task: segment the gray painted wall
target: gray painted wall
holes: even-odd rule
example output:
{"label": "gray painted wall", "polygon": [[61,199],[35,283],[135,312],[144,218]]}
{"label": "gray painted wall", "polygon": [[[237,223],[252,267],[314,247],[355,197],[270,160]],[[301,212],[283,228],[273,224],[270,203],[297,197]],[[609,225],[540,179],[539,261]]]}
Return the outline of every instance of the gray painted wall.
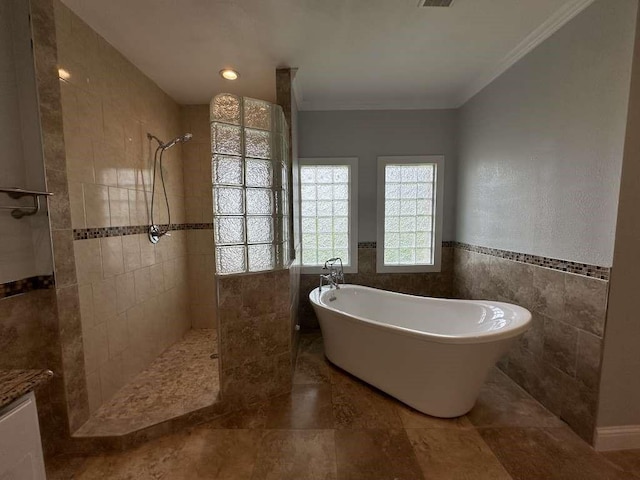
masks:
{"label": "gray painted wall", "polygon": [[640,343],[640,325],[637,302],[638,287],[640,281],[640,212],[638,208],[640,204],[640,30],[635,45],[633,77],[629,107],[629,117],[622,172],[617,228],[610,290],[601,379],[598,422],[600,426],[640,425],[640,385],[638,381],[640,369],[640,356],[638,350]]}
{"label": "gray painted wall", "polygon": [[445,158],[445,184],[443,240],[453,240],[455,225],[456,150],[455,137],[457,111],[453,110],[405,110],[397,111],[299,111],[299,157],[359,157],[359,215],[359,242],[376,241],[376,173],[377,157],[387,155],[416,155],[443,154]]}
{"label": "gray painted wall", "polygon": [[458,164],[456,240],[472,244],[605,266],[612,264],[617,205],[626,121],[637,0],[598,0],[467,103],[460,111],[460,146]]}

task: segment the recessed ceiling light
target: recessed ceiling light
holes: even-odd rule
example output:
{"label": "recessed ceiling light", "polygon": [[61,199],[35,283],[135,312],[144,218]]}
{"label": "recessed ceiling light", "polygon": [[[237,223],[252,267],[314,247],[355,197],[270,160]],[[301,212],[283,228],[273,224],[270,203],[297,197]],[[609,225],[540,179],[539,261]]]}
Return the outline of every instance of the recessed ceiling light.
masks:
{"label": "recessed ceiling light", "polygon": [[224,69],[219,72],[222,77],[227,80],[236,80],[240,76],[238,72],[232,69]]}
{"label": "recessed ceiling light", "polygon": [[66,70],[62,68],[59,68],[58,72],[59,76],[60,79],[67,80],[71,77],[70,73]]}

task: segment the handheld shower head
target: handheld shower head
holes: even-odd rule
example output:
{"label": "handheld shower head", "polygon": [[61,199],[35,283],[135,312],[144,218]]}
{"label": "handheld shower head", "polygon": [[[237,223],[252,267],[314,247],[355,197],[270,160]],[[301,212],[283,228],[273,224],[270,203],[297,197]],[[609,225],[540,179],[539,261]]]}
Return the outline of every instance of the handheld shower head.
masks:
{"label": "handheld shower head", "polygon": [[161,146],[163,150],[169,149],[178,143],[183,142],[183,143],[189,141],[193,136],[190,132],[185,134],[177,137],[162,145]]}
{"label": "handheld shower head", "polygon": [[165,143],[164,143],[157,137],[147,132],[147,137],[150,141],[152,140],[156,140],[162,150],[165,150],[172,147],[176,144],[182,142],[186,142],[190,140],[193,136],[190,132],[183,135],[177,137]]}

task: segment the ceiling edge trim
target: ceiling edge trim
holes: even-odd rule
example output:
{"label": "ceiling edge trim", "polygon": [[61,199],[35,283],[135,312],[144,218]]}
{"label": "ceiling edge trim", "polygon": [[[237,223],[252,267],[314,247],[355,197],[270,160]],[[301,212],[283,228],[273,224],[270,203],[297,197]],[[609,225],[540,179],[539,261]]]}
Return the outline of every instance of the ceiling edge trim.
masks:
{"label": "ceiling edge trim", "polygon": [[462,106],[516,63],[561,28],[595,1],[596,0],[574,0],[561,8],[557,11],[542,24],[533,31],[512,50],[492,69],[485,72],[476,80],[463,90],[456,105],[458,107]]}
{"label": "ceiling edge trim", "polygon": [[445,100],[441,101],[401,102],[385,102],[367,103],[345,102],[321,101],[307,101],[303,100],[297,104],[300,111],[350,111],[373,110],[439,110],[457,108],[453,103]]}

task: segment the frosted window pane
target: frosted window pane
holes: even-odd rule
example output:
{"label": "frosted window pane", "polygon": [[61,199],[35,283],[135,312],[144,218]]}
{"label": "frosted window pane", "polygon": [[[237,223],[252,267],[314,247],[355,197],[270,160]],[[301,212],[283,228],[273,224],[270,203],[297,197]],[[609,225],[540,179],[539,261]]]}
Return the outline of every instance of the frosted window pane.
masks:
{"label": "frosted window pane", "polygon": [[432,214],[433,206],[433,202],[430,200],[417,200],[416,205],[417,210],[417,214],[419,215],[423,214],[430,215]]}
{"label": "frosted window pane", "polygon": [[217,215],[241,215],[244,213],[243,194],[243,188],[221,187],[216,187],[214,190],[214,213]]}
{"label": "frosted window pane", "polygon": [[273,221],[272,217],[247,217],[247,243],[265,243],[273,241]]}
{"label": "frosted window pane", "polygon": [[336,200],[348,200],[348,195],[349,191],[347,185],[335,185],[333,188],[333,199]]}
{"label": "frosted window pane", "polygon": [[303,242],[303,265],[322,265],[326,259],[337,256],[341,257],[344,263],[348,265],[349,236],[349,167],[340,165],[324,165],[306,166],[300,168],[302,226]]}
{"label": "frosted window pane", "polygon": [[211,106],[211,116],[212,120],[227,123],[232,123],[238,125],[240,124],[240,98],[234,95],[228,94],[220,94],[215,97]]}
{"label": "frosted window pane", "polygon": [[317,215],[320,216],[332,216],[333,210],[333,203],[330,201],[318,201],[317,204]]}
{"label": "frosted window pane", "polygon": [[239,244],[245,242],[244,229],[245,225],[243,217],[217,217],[214,222],[215,238],[215,242],[220,245],[225,244]]}
{"label": "frosted window pane", "polygon": [[318,247],[320,249],[329,249],[333,248],[333,235],[329,234],[320,233],[317,235]]}
{"label": "frosted window pane", "polygon": [[246,173],[245,182],[246,186],[255,187],[272,187],[273,183],[272,163],[268,160],[246,159]]}
{"label": "frosted window pane", "polygon": [[269,189],[246,189],[246,210],[248,215],[271,215],[273,211],[273,206],[272,191]]}
{"label": "frosted window pane", "polygon": [[399,232],[400,230],[400,221],[399,217],[386,217],[385,220],[385,232]]}
{"label": "frosted window pane", "polygon": [[398,233],[386,233],[384,243],[385,247],[397,248],[399,246],[400,242],[400,234]]}
{"label": "frosted window pane", "polygon": [[344,201],[334,201],[333,204],[333,210],[335,215],[340,216],[344,216],[348,215],[348,202]]}
{"label": "frosted window pane", "polygon": [[416,258],[416,263],[427,264],[429,264],[433,262],[431,255],[431,250],[429,249],[423,248],[419,248],[415,250]]}
{"label": "frosted window pane", "polygon": [[401,166],[393,166],[387,165],[385,169],[385,182],[400,182],[402,177],[401,170]]}
{"label": "frosted window pane", "polygon": [[271,130],[271,104],[266,102],[250,98],[244,98],[244,122],[245,126],[266,130]]}
{"label": "frosted window pane", "polygon": [[433,242],[433,206],[435,167],[432,163],[421,165],[385,165],[385,211],[384,260],[385,264],[406,265],[417,264],[429,264],[433,261],[431,257]]}
{"label": "frosted window pane", "polygon": [[432,165],[422,165],[417,167],[416,166],[417,172],[417,182],[433,182],[433,177],[434,169]]}
{"label": "frosted window pane", "polygon": [[302,237],[303,248],[311,248],[315,249],[317,246],[317,236],[314,234],[303,234]]}
{"label": "frosted window pane", "polygon": [[386,201],[385,204],[385,215],[393,216],[397,216],[400,215],[400,201],[396,201],[392,200],[390,201]]}
{"label": "frosted window pane", "polygon": [[416,198],[417,186],[414,182],[413,184],[402,184],[401,187],[401,198],[405,199],[409,199]]}
{"label": "frosted window pane", "polygon": [[225,274],[246,272],[245,247],[243,246],[224,246],[216,248],[216,254],[217,272]]}
{"label": "frosted window pane", "polygon": [[316,230],[316,219],[314,218],[302,218],[302,230],[303,232],[311,234],[315,234]]}
{"label": "frosted window pane", "polygon": [[338,257],[342,259],[343,263],[349,263],[349,256],[348,249],[344,248],[345,249],[341,249],[337,248],[339,249],[334,249],[333,254],[334,257]]}
{"label": "frosted window pane", "polygon": [[336,183],[349,183],[349,166],[333,166],[333,173],[334,177],[333,181]]}
{"label": "frosted window pane", "polygon": [[317,195],[319,200],[331,200],[333,195],[333,186],[331,185],[318,185],[317,190]]}
{"label": "frosted window pane", "polygon": [[401,204],[400,215],[405,216],[415,216],[417,213],[417,205],[415,200],[406,200],[402,199]]}
{"label": "frosted window pane", "polygon": [[269,131],[256,130],[245,128],[245,156],[248,157],[263,158],[267,159],[271,158],[271,135]]}
{"label": "frosted window pane", "polygon": [[301,188],[301,199],[304,200],[316,200],[317,191],[315,185],[303,185]]}
{"label": "frosted window pane", "polygon": [[302,260],[303,264],[308,265],[318,265],[317,252],[315,248],[310,248],[303,245],[302,256]]}
{"label": "frosted window pane", "polygon": [[334,248],[347,248],[348,246],[348,235],[346,234],[336,234],[333,236],[334,242]]}
{"label": "frosted window pane", "polygon": [[415,247],[415,233],[400,233],[400,247],[411,247],[411,248]]}
{"label": "frosted window pane", "polygon": [[310,166],[302,166],[300,170],[300,176],[301,176],[300,180],[302,184],[316,184],[316,167]]}
{"label": "frosted window pane", "polygon": [[316,202],[314,201],[302,201],[301,204],[301,215],[304,217],[315,217],[317,211],[316,206]]}
{"label": "frosted window pane", "polygon": [[334,217],[333,226],[334,224],[334,231],[336,232],[343,233],[348,232],[348,217]]}
{"label": "frosted window pane", "polygon": [[333,167],[322,167],[317,167],[316,175],[316,179],[317,183],[333,183]]}
{"label": "frosted window pane", "polygon": [[273,269],[275,266],[274,249],[273,245],[248,245],[249,271],[253,272]]}
{"label": "frosted window pane", "polygon": [[403,183],[408,182],[416,182],[417,180],[417,171],[416,167],[410,166],[402,166],[401,169],[401,180]]}
{"label": "frosted window pane", "polygon": [[399,221],[400,227],[400,232],[412,232],[416,231],[416,218],[414,217],[400,217]]}
{"label": "frosted window pane", "polygon": [[321,217],[317,219],[317,226],[318,232],[325,233],[332,233],[333,227],[333,219],[330,217]]}
{"label": "frosted window pane", "polygon": [[242,154],[241,149],[241,127],[233,125],[229,125],[221,123],[213,123],[211,127],[212,143],[212,149],[213,153],[226,154],[240,156]]}
{"label": "frosted window pane", "polygon": [[213,176],[212,178],[213,184],[230,185],[242,185],[243,181],[242,170],[242,159],[239,157],[231,157],[219,155],[214,155],[213,160]]}
{"label": "frosted window pane", "polygon": [[386,246],[385,245],[384,256],[384,263],[387,264],[397,264],[398,262],[399,257],[399,253],[397,249],[390,248],[386,248]]}
{"label": "frosted window pane", "polygon": [[399,251],[399,258],[398,260],[400,264],[414,264],[415,262],[415,250],[412,248],[400,248]]}
{"label": "frosted window pane", "polygon": [[401,184],[390,184],[386,186],[385,191],[385,198],[388,199],[400,199],[401,197]]}

